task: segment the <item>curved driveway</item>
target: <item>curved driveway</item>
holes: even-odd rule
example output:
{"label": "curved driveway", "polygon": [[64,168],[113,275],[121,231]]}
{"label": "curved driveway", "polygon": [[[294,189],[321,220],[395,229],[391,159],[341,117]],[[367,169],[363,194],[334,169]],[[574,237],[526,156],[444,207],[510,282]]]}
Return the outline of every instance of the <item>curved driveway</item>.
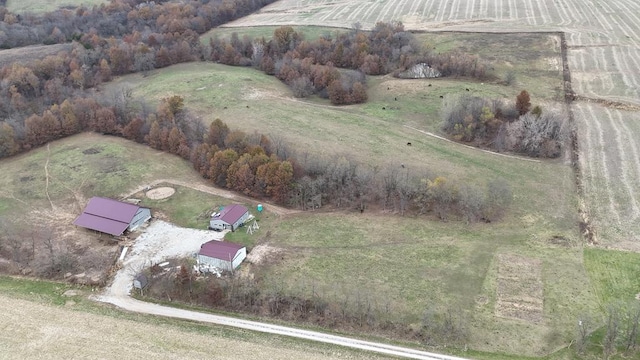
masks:
{"label": "curved driveway", "polygon": [[462,358],[454,357],[380,343],[366,341],[318,332],[235,318],[175,308],[149,303],[134,299],[125,294],[121,294],[121,296],[109,295],[93,297],[96,300],[112,304],[123,309],[139,313],[176,318],[228,326],[250,330],[299,338],[314,341],[332,344],[406,358],[428,360],[463,360]]}

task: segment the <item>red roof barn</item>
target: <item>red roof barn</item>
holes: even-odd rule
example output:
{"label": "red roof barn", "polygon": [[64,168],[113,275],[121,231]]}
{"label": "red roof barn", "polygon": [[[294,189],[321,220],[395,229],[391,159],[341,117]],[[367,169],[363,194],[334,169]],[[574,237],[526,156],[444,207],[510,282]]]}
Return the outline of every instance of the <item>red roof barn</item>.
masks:
{"label": "red roof barn", "polygon": [[150,210],[147,208],[143,208],[136,205],[107,198],[97,197],[92,197],[82,214],[75,220],[73,224],[79,226],[117,236],[121,235],[127,230],[133,230],[151,218]]}
{"label": "red roof barn", "polygon": [[212,240],[201,245],[201,248],[198,254],[197,259],[201,269],[209,269],[213,268],[230,271],[238,267],[242,261],[246,258],[246,247],[242,245],[228,242]]}

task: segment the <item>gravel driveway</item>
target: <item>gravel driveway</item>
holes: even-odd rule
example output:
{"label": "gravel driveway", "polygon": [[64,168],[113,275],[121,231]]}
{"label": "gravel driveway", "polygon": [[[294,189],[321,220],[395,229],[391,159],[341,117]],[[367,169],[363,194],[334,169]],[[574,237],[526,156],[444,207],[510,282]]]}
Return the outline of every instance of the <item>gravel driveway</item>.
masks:
{"label": "gravel driveway", "polygon": [[198,252],[202,244],[211,240],[222,240],[226,232],[221,232],[184,228],[156,219],[151,224],[137,239],[126,255],[122,268],[117,272],[112,283],[105,289],[104,296],[128,296],[133,286],[133,279],[138,272],[145,268],[170,258],[190,256]]}

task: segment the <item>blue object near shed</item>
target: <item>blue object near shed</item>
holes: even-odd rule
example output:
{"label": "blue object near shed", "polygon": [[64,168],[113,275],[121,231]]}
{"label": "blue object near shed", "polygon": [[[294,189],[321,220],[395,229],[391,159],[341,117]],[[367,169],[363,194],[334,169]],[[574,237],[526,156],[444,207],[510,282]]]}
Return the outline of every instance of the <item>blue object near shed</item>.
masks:
{"label": "blue object near shed", "polygon": [[258,212],[262,212],[263,210],[263,206],[262,204],[258,204],[257,206],[257,210]]}

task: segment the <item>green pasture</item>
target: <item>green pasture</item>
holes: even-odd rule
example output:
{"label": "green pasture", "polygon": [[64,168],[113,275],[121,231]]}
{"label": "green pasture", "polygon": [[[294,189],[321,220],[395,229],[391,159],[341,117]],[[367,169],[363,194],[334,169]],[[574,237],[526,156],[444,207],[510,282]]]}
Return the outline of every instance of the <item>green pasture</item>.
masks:
{"label": "green pasture", "polygon": [[88,133],[84,133],[53,142],[24,154],[0,161],[0,216],[5,215],[17,221],[24,221],[24,214],[30,212],[53,207],[66,210],[72,214],[79,214],[90,197],[99,196],[118,198],[136,187],[171,174],[171,177],[187,181],[201,179],[191,169],[189,163],[175,156],[163,156],[161,152],[153,150],[145,146],[119,138]]}
{"label": "green pasture", "polygon": [[109,2],[105,0],[50,0],[46,1],[40,0],[8,0],[6,8],[10,11],[16,13],[25,13],[29,12],[34,13],[41,13],[53,11],[65,7],[75,8],[81,6],[91,7]]}
{"label": "green pasture", "polygon": [[[575,227],[576,222],[572,175],[570,168],[559,160],[543,160],[536,162],[492,154],[424,134],[406,126],[435,133],[441,135],[437,112],[442,101],[438,94],[466,92],[462,83],[448,79],[420,82],[416,80],[403,81],[389,77],[379,77],[371,80],[370,101],[365,104],[335,107],[320,99],[300,100],[293,98],[286,86],[276,79],[253,69],[206,63],[193,63],[169,67],[145,77],[135,75],[119,78],[111,87],[126,86],[132,88],[133,96],[153,101],[172,95],[178,94],[185,97],[185,107],[209,122],[219,117],[232,128],[251,133],[255,131],[283,139],[301,154],[305,152],[329,158],[343,156],[360,161],[365,166],[382,170],[390,168],[406,172],[408,177],[423,177],[429,174],[441,175],[456,181],[482,186],[491,179],[504,178],[512,185],[515,203],[511,210],[515,219],[525,218],[529,221],[561,224],[564,229]],[[516,90],[504,86],[473,84],[489,95],[500,96],[506,92],[515,98]]]}

